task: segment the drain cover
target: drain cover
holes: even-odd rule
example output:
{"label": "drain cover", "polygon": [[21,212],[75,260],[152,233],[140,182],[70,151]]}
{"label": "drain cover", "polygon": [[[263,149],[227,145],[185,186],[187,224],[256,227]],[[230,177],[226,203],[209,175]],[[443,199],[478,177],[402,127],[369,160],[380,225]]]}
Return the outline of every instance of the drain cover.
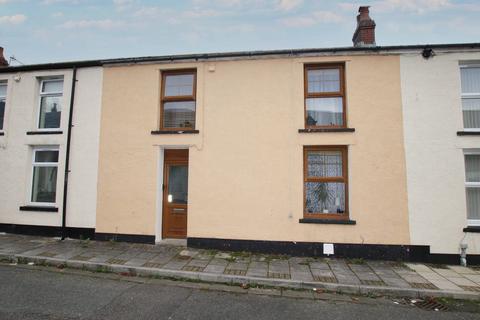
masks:
{"label": "drain cover", "polygon": [[414,300],[413,304],[417,307],[424,310],[431,311],[448,311],[448,307],[440,303],[434,299],[430,299],[426,300]]}

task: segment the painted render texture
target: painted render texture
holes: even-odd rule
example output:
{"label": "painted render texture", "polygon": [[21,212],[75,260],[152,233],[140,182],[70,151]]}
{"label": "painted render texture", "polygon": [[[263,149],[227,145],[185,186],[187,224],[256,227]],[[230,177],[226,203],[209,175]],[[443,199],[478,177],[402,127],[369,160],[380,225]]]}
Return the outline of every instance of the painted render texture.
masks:
{"label": "painted render texture", "polygon": [[463,131],[460,72],[459,66],[462,61],[480,61],[479,52],[465,53],[449,53],[438,51],[435,57],[427,60],[418,55],[401,55],[401,71],[404,117],[405,146],[407,171],[410,229],[412,245],[430,244],[432,253],[459,253],[459,245],[464,237],[469,247],[467,253],[480,254],[480,233],[464,233],[463,228],[467,227],[464,149],[479,148],[478,137],[472,136],[457,136],[457,131]]}
{"label": "painted render texture", "polygon": [[[161,236],[162,190],[162,150],[166,148],[189,148],[189,180],[188,237],[264,240],[380,244],[409,244],[410,240],[403,130],[399,55],[375,55],[325,56],[293,58],[264,58],[201,62],[108,66],[104,67],[100,144],[96,232],[118,233]],[[303,217],[303,145],[348,145],[349,197],[350,218],[356,221],[356,225],[301,224],[298,220]],[[340,133],[298,133],[304,126],[304,63],[340,62],[345,62],[346,82],[347,124],[356,132]],[[197,68],[197,103],[196,124],[199,134],[177,135],[152,135],[151,131],[159,128],[161,70]]]}
{"label": "painted render texture", "polygon": [[[0,137],[0,175],[2,182],[0,189],[0,223],[51,226],[61,226],[66,144],[72,77],[72,69],[61,70],[26,72],[0,75],[0,80],[8,80],[4,127],[4,135]],[[69,183],[67,227],[95,227],[99,133],[102,83],[102,68],[78,69],[77,76],[77,87],[74,114],[74,126],[71,143],[71,170]],[[18,207],[29,205],[31,195],[33,146],[59,146],[59,162],[57,174],[56,199],[55,207],[58,207],[58,212],[42,212],[20,211]],[[36,131],[39,108],[40,79],[44,77],[64,76],[61,122],[61,130],[64,134],[46,135],[27,135],[26,131]],[[19,82],[13,79],[17,76],[21,76]]]}

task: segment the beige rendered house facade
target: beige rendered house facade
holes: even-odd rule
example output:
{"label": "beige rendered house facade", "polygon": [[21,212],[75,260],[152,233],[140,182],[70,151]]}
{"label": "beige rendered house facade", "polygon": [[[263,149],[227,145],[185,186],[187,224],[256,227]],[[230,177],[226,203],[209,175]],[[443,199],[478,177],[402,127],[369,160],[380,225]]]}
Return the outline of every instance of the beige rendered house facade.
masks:
{"label": "beige rendered house facade", "polygon": [[[374,22],[369,17],[367,7],[361,7],[353,47],[202,54],[115,59],[24,67],[29,70],[90,66],[99,69],[94,100],[101,107],[89,116],[98,134],[92,151],[95,156],[82,162],[83,166],[95,168],[96,184],[87,190],[96,194],[88,203],[90,221],[82,229],[94,239],[154,243],[180,239],[189,246],[322,256],[326,255],[383,259],[459,263],[460,248],[466,245],[469,263],[480,263],[480,195],[475,188],[480,187],[480,145],[476,103],[480,100],[480,44],[415,45],[382,47],[375,44]],[[9,218],[3,205],[0,217],[0,228],[7,231],[41,227],[41,218]],[[73,141],[72,154],[82,155],[83,147]],[[65,184],[73,199],[83,191]],[[17,67],[5,67],[0,73],[14,75]],[[69,162],[68,157],[59,161],[63,170]],[[80,213],[78,204],[71,211]],[[71,236],[78,234],[73,226]]]}

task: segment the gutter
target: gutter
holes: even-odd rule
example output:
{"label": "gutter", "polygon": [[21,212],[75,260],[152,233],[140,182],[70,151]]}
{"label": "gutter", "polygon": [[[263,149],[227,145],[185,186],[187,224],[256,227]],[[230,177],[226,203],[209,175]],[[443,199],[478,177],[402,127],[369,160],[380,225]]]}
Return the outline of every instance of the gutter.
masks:
{"label": "gutter", "polygon": [[73,69],[72,81],[70,102],[69,113],[69,117],[67,131],[66,155],[65,162],[64,188],[63,193],[62,223],[61,232],[61,239],[64,240],[67,235],[66,224],[67,204],[68,184],[68,180],[70,169],[69,170],[70,164],[69,165],[70,154],[71,134],[71,130],[73,126],[73,117],[74,103],[76,84],[77,81],[76,77],[77,71],[77,66],[74,66]]}
{"label": "gutter", "polygon": [[446,50],[458,50],[462,49],[471,50],[480,50],[480,43],[454,43],[450,44],[429,44],[407,45],[383,46],[361,47],[342,47],[320,48],[291,49],[227,52],[171,55],[125,58],[94,60],[65,62],[6,67],[0,68],[0,74],[27,71],[53,70],[86,67],[104,66],[120,64],[126,64],[166,62],[198,61],[222,59],[250,58],[270,56],[297,56],[317,54],[338,54],[355,52],[358,53],[374,53],[376,54],[384,52],[398,53],[398,51],[410,51],[414,52],[428,48],[435,50],[445,49]]}

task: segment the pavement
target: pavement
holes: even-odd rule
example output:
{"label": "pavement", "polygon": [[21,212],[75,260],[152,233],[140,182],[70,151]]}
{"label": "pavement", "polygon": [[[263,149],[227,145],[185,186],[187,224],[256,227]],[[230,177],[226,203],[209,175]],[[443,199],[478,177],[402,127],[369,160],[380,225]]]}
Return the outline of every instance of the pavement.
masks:
{"label": "pavement", "polygon": [[0,319],[5,320],[61,319],[74,320],[113,319],[118,320],[137,319],[260,319],[370,319],[433,319],[437,320],[456,319],[480,319],[480,303],[443,301],[427,311],[422,304],[411,303],[411,300],[360,297],[338,294],[317,293],[285,289],[263,289],[253,288],[247,289],[226,285],[186,282],[136,277],[127,277],[114,274],[96,273],[72,269],[60,269],[52,267],[21,265],[0,265],[0,281],[1,285],[0,306]]}
{"label": "pavement", "polygon": [[81,240],[60,240],[51,238],[6,234],[0,234],[0,260],[11,263],[46,265],[69,268],[156,278],[167,278],[203,282],[222,283],[241,286],[304,289],[316,292],[329,292],[366,295],[379,295],[416,298],[435,297],[444,297],[457,299],[480,300],[480,269],[456,266],[432,265],[386,261],[369,261],[358,259],[347,259],[296,257],[196,249],[179,246],[138,244]]}

